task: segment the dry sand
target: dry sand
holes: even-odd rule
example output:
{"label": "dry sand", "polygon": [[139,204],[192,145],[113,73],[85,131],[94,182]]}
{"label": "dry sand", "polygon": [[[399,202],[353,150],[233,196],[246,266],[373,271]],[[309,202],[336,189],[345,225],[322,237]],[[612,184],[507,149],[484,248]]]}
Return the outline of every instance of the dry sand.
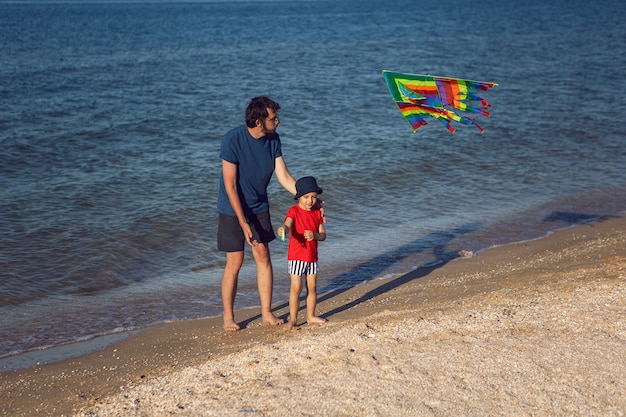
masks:
{"label": "dry sand", "polygon": [[[302,325],[292,332],[261,326],[257,309],[239,311],[237,316],[247,328],[235,334],[224,334],[219,318],[172,323],[147,330],[112,347],[79,358],[0,375],[0,408],[5,416],[54,415],[107,416],[227,416],[232,415],[291,416],[431,416],[623,416],[626,412],[626,218],[618,218],[562,230],[540,240],[504,246],[428,269],[418,269],[406,275],[368,283],[352,289],[319,296],[318,312],[330,320],[326,325]],[[285,303],[276,308],[281,316],[287,314]]]}

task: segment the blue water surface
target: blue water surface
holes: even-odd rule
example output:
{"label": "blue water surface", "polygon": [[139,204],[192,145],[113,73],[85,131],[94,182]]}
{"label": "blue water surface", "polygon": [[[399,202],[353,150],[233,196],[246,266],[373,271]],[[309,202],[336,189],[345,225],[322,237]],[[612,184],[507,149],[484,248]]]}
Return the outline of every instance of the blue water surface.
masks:
{"label": "blue water surface", "polygon": [[[621,1],[486,1],[278,0],[274,1],[117,2],[0,2],[0,291],[0,357],[168,321],[222,314],[219,284],[224,258],[215,248],[220,140],[226,131],[243,122],[244,109],[251,96],[270,95],[282,105],[280,131],[287,166],[295,177],[314,174],[325,193],[328,239],[320,247],[319,292],[349,287],[366,281],[404,273],[424,265],[441,265],[456,258],[459,250],[479,251],[492,246],[543,236],[551,230],[622,214],[626,207],[625,140],[626,85],[622,80],[626,61],[626,4]],[[499,86],[483,95],[492,105],[491,118],[476,117],[486,133],[461,125],[453,136],[435,119],[415,134],[394,105],[381,75],[382,69],[498,82]],[[277,240],[271,244],[275,268],[275,303],[287,301],[286,245]],[[236,308],[259,304],[253,263],[248,261],[241,275]],[[274,181],[270,188],[273,220],[278,223],[294,199]]]}

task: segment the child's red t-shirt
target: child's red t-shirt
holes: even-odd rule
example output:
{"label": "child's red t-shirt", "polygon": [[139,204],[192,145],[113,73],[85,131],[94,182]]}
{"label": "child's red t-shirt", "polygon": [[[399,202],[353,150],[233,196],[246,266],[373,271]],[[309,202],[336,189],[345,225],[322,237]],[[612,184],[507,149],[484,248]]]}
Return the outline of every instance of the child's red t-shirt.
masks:
{"label": "child's red t-shirt", "polygon": [[318,209],[313,209],[309,211],[302,209],[298,205],[294,205],[288,211],[286,217],[293,219],[293,225],[290,232],[290,236],[288,248],[288,260],[296,260],[308,262],[318,262],[318,240],[308,241],[303,236],[305,230],[313,230],[315,233],[319,232],[319,227],[323,222],[321,211]]}

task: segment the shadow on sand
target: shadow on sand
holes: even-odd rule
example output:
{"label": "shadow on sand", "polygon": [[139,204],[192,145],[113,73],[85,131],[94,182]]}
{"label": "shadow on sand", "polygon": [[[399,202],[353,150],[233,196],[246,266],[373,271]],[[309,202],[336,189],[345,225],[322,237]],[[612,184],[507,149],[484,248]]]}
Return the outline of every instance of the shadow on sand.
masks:
{"label": "shadow on sand", "polygon": [[[358,298],[320,315],[324,318],[328,318],[412,281],[427,276],[433,271],[443,266],[450,261],[460,256],[457,251],[451,251],[446,249],[452,241],[460,236],[474,231],[482,226],[478,223],[469,223],[460,227],[448,230],[434,232],[410,242],[400,247],[376,256],[333,278],[327,286],[318,290],[318,303],[335,298],[357,285],[373,280],[388,268],[408,257],[419,253],[431,251],[435,257],[434,261],[418,266],[415,270],[384,283],[364,294]],[[614,216],[607,216],[558,211],[554,211],[541,220],[545,222],[563,223],[568,226],[587,224],[602,221]],[[243,321],[240,325],[243,329],[251,322],[260,318],[260,314]],[[288,302],[273,307],[272,311],[277,311],[288,307]],[[288,313],[280,318],[288,319]],[[302,303],[299,310],[306,308]],[[306,297],[302,296],[301,301]]]}
{"label": "shadow on sand", "polygon": [[[357,299],[325,313],[319,316],[328,318],[336,314],[349,309],[357,305],[400,286],[408,282],[425,276],[434,270],[441,267],[451,260],[459,257],[458,251],[447,251],[447,246],[455,239],[460,236],[471,232],[479,228],[481,224],[471,223],[460,227],[443,231],[434,232],[370,259],[333,278],[327,286],[318,290],[318,294],[323,294],[317,298],[318,303],[336,297],[357,285],[373,280],[381,273],[390,267],[408,257],[423,252],[432,251],[436,260],[420,266],[413,271],[385,283],[363,295]],[[256,315],[239,323],[243,330],[249,323],[260,318],[260,315]],[[288,302],[273,307],[272,312],[288,307]],[[280,318],[288,319],[288,314]],[[300,310],[306,308],[302,304]]]}
{"label": "shadow on sand", "polygon": [[601,220],[605,216],[576,213],[559,211],[555,211],[543,218],[543,222],[562,222],[568,225],[574,225],[585,224]]}

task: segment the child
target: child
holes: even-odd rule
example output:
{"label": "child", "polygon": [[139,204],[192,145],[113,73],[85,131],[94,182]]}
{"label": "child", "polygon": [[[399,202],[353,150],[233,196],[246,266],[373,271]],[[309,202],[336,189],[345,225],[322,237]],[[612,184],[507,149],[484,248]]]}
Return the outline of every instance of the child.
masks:
{"label": "child", "polygon": [[316,316],[315,311],[317,299],[316,294],[316,281],[318,269],[318,253],[317,249],[318,241],[324,241],[326,237],[322,214],[317,203],[317,196],[323,192],[318,186],[314,177],[309,176],[298,179],[296,183],[296,193],[295,198],[299,203],[291,207],[288,211],[283,224],[278,229],[279,236],[284,237],[291,231],[288,249],[288,265],[291,278],[291,287],[289,301],[290,315],[287,330],[293,329],[297,323],[297,315],[299,308],[299,299],[302,289],[302,275],[306,275],[307,293],[306,303],[307,307],[307,323],[323,323],[327,320]]}

